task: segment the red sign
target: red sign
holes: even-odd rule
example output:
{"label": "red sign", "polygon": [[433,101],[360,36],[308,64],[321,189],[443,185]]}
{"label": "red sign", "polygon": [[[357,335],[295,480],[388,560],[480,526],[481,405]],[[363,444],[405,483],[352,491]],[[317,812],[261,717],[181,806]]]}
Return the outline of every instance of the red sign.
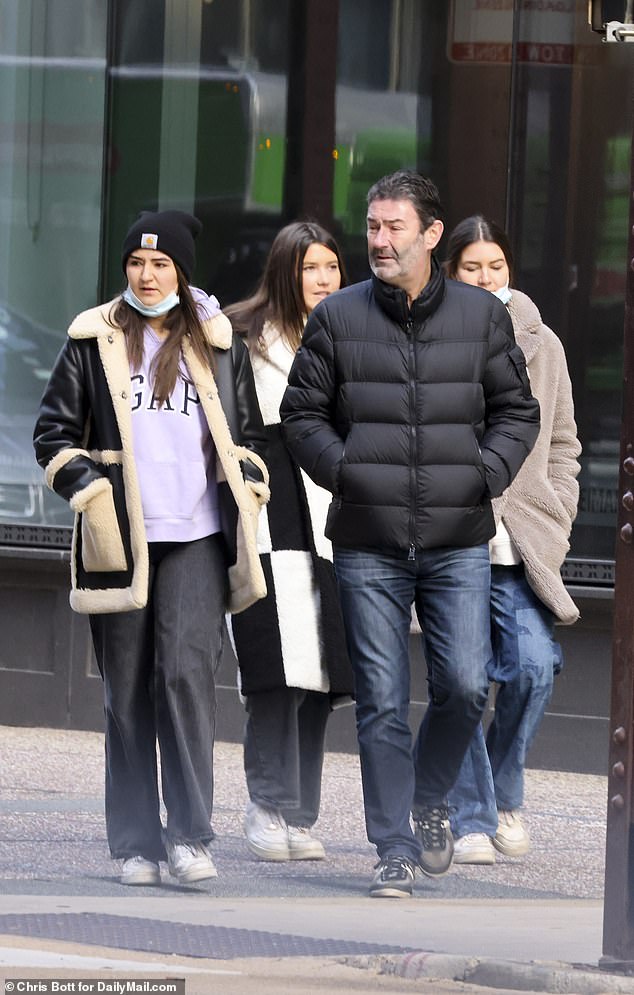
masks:
{"label": "red sign", "polygon": [[[448,56],[452,61],[485,64],[507,64],[511,62],[513,29],[513,0],[452,0],[448,38]],[[522,62],[556,66],[572,65],[575,48],[574,39],[576,8],[575,0],[522,0],[520,7],[520,36],[517,48],[517,58]]]}

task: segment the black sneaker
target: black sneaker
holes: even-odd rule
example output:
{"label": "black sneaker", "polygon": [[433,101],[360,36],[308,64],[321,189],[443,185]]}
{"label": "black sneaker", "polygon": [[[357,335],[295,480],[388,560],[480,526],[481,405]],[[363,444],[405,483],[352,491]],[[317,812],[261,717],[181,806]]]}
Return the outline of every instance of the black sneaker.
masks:
{"label": "black sneaker", "polygon": [[422,871],[429,876],[434,877],[444,875],[451,865],[453,857],[453,838],[449,822],[448,809],[446,805],[422,807],[413,816],[415,835],[422,847],[422,851],[419,863]]}
{"label": "black sneaker", "polygon": [[370,887],[370,897],[385,898],[402,898],[411,897],[413,884],[415,876],[415,863],[407,857],[395,855],[388,855],[375,865],[376,873]]}

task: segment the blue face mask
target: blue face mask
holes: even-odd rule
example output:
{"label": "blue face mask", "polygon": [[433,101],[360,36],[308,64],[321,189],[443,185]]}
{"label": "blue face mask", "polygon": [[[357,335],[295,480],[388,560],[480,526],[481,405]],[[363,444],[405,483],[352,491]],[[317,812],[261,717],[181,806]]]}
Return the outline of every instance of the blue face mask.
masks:
{"label": "blue face mask", "polygon": [[159,317],[165,314],[181,302],[177,293],[173,291],[154,306],[148,306],[139,300],[128,285],[122,295],[123,299],[133,308],[146,317]]}
{"label": "blue face mask", "polygon": [[504,305],[508,304],[512,297],[508,284],[504,286],[493,292],[494,296],[501,300]]}

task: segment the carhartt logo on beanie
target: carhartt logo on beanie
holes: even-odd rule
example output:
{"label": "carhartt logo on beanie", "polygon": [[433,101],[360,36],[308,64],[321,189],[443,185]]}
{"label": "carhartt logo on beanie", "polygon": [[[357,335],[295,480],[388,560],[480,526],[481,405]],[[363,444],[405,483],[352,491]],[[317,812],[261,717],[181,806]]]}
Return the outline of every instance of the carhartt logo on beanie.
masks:
{"label": "carhartt logo on beanie", "polygon": [[194,240],[202,229],[202,224],[197,218],[185,212],[174,210],[168,210],[161,212],[142,211],[125,236],[122,249],[122,266],[125,273],[128,256],[136,249],[152,249],[166,254],[180,267],[189,282],[195,265],[195,249]]}

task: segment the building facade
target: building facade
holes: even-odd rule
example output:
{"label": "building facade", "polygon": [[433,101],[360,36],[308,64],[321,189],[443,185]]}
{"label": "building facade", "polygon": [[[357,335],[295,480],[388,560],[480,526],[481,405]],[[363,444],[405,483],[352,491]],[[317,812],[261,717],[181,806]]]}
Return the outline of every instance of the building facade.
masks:
{"label": "building facade", "polygon": [[[120,240],[139,210],[178,207],[195,213],[204,224],[194,282],[229,305],[252,289],[276,230],[294,217],[314,217],[336,231],[353,278],[366,278],[365,193],[378,176],[400,167],[413,167],[434,178],[441,192],[448,228],[468,214],[482,211],[509,230],[517,261],[516,285],[531,295],[566,348],[582,445],[581,500],[564,574],[583,616],[574,628],[560,631],[566,662],[532,760],[547,766],[603,772],[606,762],[616,513],[634,71],[634,45],[604,43],[589,27],[585,0],[162,0],[0,0],[0,627],[0,723],[96,728],[101,725],[101,692],[85,620],[69,612],[67,592],[71,516],[65,504],[45,488],[31,449],[32,427],[43,386],[72,316],[121,290]],[[239,739],[243,720],[229,653],[221,674],[220,735]],[[351,710],[334,720],[331,746],[354,745]],[[424,704],[424,680],[419,672],[414,689],[414,719]]]}

